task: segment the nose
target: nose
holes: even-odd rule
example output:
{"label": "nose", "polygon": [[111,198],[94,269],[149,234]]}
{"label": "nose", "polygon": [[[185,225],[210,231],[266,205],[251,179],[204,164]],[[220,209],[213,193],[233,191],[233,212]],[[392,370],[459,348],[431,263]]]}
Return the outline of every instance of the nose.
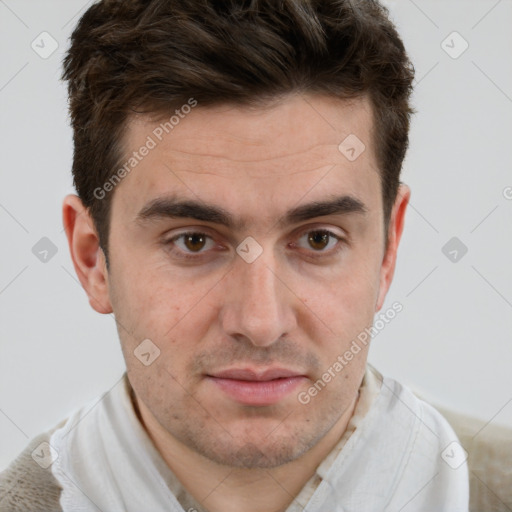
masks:
{"label": "nose", "polygon": [[283,271],[279,269],[270,251],[264,251],[254,262],[248,263],[238,256],[233,269],[228,275],[225,284],[224,304],[220,312],[220,320],[225,333],[235,338],[245,337],[254,345],[260,347],[267,347],[278,341],[281,337],[291,332],[296,327],[296,316],[294,312],[294,303],[297,299],[292,290],[291,286],[286,281]]}

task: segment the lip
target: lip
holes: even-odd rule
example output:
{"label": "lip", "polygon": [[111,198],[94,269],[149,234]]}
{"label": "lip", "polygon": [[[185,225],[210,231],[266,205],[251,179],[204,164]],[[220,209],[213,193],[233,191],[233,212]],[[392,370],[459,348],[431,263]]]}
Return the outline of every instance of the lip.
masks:
{"label": "lip", "polygon": [[263,370],[255,370],[247,368],[233,369],[229,369],[211,374],[212,377],[223,379],[230,379],[246,381],[268,381],[281,378],[288,378],[292,377],[303,376],[301,373],[288,369],[276,367]]}
{"label": "lip", "polygon": [[273,405],[279,402],[283,399],[299,386],[307,377],[305,375],[295,371],[283,368],[272,368],[258,371],[253,369],[245,368],[238,369],[229,369],[207,375],[206,378],[219,388],[225,394],[240,404],[252,406],[264,406]]}

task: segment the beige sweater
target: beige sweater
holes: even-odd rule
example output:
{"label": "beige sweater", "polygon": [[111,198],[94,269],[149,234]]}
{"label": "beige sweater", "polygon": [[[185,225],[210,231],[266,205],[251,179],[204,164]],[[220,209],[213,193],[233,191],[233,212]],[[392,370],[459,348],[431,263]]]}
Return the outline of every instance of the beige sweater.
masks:
{"label": "beige sweater", "polygon": [[59,502],[61,489],[54,477],[50,467],[45,469],[34,461],[32,454],[41,443],[48,442],[53,432],[62,426],[64,421],[49,432],[40,435],[32,440],[25,449],[11,464],[7,469],[0,474],[0,512],[62,512]]}
{"label": "beige sweater", "polygon": [[[456,431],[462,444],[469,451],[470,487],[471,492],[470,507],[471,512],[503,512],[512,510],[512,430],[484,423],[450,411],[441,409],[442,413]],[[41,443],[48,442],[53,432],[62,426],[64,421],[53,429],[33,439],[23,451],[10,465],[6,470],[0,473],[0,512],[62,512],[59,502],[61,490],[50,468],[44,469],[34,461],[32,454]]]}

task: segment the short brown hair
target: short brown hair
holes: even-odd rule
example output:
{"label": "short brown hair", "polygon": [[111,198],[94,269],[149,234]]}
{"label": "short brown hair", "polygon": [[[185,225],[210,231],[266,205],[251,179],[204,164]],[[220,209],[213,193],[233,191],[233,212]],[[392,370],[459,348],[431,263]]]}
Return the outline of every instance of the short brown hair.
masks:
{"label": "short brown hair", "polygon": [[99,200],[94,191],[108,181],[123,160],[123,136],[128,117],[135,112],[145,112],[155,116],[163,116],[193,98],[201,105],[223,104],[260,105],[292,92],[324,94],[346,100],[368,94],[373,108],[373,136],[380,171],[386,225],[398,190],[401,167],[407,149],[410,116],[413,111],[409,104],[414,72],[401,40],[389,18],[387,9],[374,0],[103,0],[91,6],[81,18],[71,37],[71,46],[65,58],[63,78],[68,81],[70,112],[74,134],[73,178],[77,193],[93,218],[101,246],[107,257],[111,194]]}

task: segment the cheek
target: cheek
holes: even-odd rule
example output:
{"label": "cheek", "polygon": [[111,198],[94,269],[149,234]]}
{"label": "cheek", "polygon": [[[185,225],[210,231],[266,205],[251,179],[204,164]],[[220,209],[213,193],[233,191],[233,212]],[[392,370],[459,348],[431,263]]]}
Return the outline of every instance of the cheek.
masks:
{"label": "cheek", "polygon": [[337,272],[333,272],[327,278],[320,280],[301,280],[301,294],[307,307],[323,321],[331,333],[345,339],[356,334],[371,323],[375,310],[375,304],[379,286],[379,266],[374,260],[359,258],[355,254],[350,261],[346,261],[339,268]]}
{"label": "cheek", "polygon": [[[316,342],[316,352],[321,361],[321,372],[325,377],[325,381],[332,379],[328,393],[322,393],[324,401],[335,400],[335,396],[347,398],[357,385],[364,371],[371,338],[368,333],[368,329],[372,324],[375,311],[375,299],[378,287],[378,270],[375,265],[365,264],[360,266],[352,266],[349,270],[341,272],[322,288],[322,292],[310,293],[306,304],[314,314],[309,314],[310,319],[313,319],[315,328],[308,333],[310,338]],[[321,375],[316,376],[323,380]]]}
{"label": "cheek", "polygon": [[[125,357],[128,366],[133,359],[133,352],[143,340],[149,339],[160,351],[158,364],[164,363],[169,370],[178,371],[193,354],[194,347],[205,335],[209,325],[215,320],[214,312],[205,297],[206,293],[213,285],[200,280],[180,278],[173,272],[165,272],[160,268],[143,268],[142,265],[129,268],[118,265],[112,280],[112,302]],[[133,365],[137,366],[139,362],[135,361]]]}

